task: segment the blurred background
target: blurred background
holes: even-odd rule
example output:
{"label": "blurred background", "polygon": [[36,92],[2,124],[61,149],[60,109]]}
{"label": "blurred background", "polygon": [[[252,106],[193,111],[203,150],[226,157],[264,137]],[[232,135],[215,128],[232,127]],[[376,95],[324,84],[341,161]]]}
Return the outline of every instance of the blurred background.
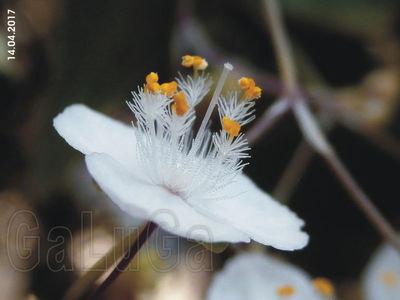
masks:
{"label": "blurred background", "polygon": [[[177,71],[184,71],[180,65],[180,57],[186,53],[204,56],[209,61],[209,70],[216,78],[224,61],[233,62],[237,75],[253,76],[263,89],[263,97],[256,103],[257,115],[261,115],[279,95],[281,89],[271,42],[260,1],[231,0],[173,1],[14,0],[0,2],[0,154],[0,281],[1,299],[60,299],[72,283],[112,246],[115,227],[138,226],[139,222],[131,219],[96,189],[87,173],[81,154],[69,147],[53,128],[51,119],[68,105],[80,102],[128,123],[133,118],[125,102],[150,71],[158,72],[162,81],[172,80]],[[339,155],[360,184],[391,223],[398,229],[400,225],[399,177],[400,155],[399,81],[400,77],[400,5],[396,0],[329,1],[309,0],[281,0],[281,5],[295,54],[302,87]],[[264,248],[298,265],[314,276],[326,276],[334,282],[340,299],[360,299],[359,278],[370,256],[382,240],[320,158],[311,156],[308,147],[297,148],[302,139],[294,118],[288,115],[252,147],[250,163],[244,171],[263,188],[285,202],[306,221],[305,229],[311,237],[310,244],[303,250],[290,253]],[[168,268],[169,272],[156,272],[147,259],[142,259],[140,272],[126,272],[105,295],[104,299],[193,299],[203,299],[210,278],[236,250],[258,246],[234,245],[217,255],[207,251],[198,245],[176,239],[171,242],[170,249],[194,250],[193,264],[209,266],[197,272],[191,272],[180,265]],[[8,60],[9,42],[6,22],[8,9],[15,11],[15,60]],[[169,264],[174,254],[165,260],[155,254],[156,263]],[[297,158],[293,166],[286,169],[297,150]],[[91,252],[83,263],[81,258],[85,251]],[[87,249],[85,241],[93,241]]]}

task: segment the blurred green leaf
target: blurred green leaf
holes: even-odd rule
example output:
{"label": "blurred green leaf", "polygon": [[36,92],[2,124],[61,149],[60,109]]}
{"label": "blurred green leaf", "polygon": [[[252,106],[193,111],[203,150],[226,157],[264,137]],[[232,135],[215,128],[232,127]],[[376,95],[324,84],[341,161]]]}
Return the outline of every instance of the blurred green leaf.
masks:
{"label": "blurred green leaf", "polygon": [[217,254],[221,253],[227,249],[229,245],[229,243],[209,243],[199,242],[203,247],[212,252]]}

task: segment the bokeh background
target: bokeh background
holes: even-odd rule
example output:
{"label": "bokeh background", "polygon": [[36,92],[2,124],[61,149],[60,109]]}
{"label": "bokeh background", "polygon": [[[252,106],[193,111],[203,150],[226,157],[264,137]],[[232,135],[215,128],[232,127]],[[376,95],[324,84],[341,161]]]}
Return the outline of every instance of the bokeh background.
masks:
{"label": "bokeh background", "polygon": [[[171,80],[181,68],[180,56],[191,53],[203,56],[209,61],[210,73],[217,75],[224,61],[234,62],[236,75],[253,75],[265,92],[256,107],[258,116],[279,96],[280,86],[273,50],[260,1],[231,0],[173,1],[14,0],[0,2],[0,224],[1,228],[0,275],[1,299],[60,299],[71,284],[81,276],[83,267],[72,258],[83,249],[73,250],[73,240],[94,240],[97,258],[113,245],[113,228],[136,224],[95,188],[87,174],[81,154],[69,147],[58,135],[52,125],[52,118],[70,104],[81,102],[128,123],[133,117],[125,103],[130,97],[130,92],[143,83],[145,75],[152,71],[157,71],[163,81]],[[396,228],[400,228],[399,174],[400,150],[400,123],[398,103],[400,99],[400,13],[398,1],[392,0],[333,1],[305,0],[281,0],[281,4],[294,50],[302,87],[309,97],[340,157],[377,206]],[[311,236],[310,244],[303,250],[289,253],[266,249],[300,266],[314,276],[326,276],[334,282],[340,299],[360,299],[359,278],[370,256],[382,240],[320,158],[313,157],[300,176],[296,187],[275,190],[286,167],[302,138],[293,117],[288,115],[252,147],[250,163],[244,171],[265,190],[282,198],[306,223],[305,229]],[[127,272],[103,298],[110,299],[202,299],[213,271],[191,273],[182,266],[165,273],[156,272],[144,261],[140,272]],[[7,60],[7,8],[16,11],[16,60]],[[209,253],[202,258],[213,263],[209,270],[216,270],[239,249],[258,246],[235,245],[218,255]],[[28,237],[23,245],[25,256],[19,257],[14,248],[23,244],[23,237]],[[198,247],[193,243],[182,241],[183,248]],[[10,264],[10,253],[20,270]],[[82,219],[82,212],[91,212],[90,217]],[[90,238],[85,236],[90,227],[94,233]]]}

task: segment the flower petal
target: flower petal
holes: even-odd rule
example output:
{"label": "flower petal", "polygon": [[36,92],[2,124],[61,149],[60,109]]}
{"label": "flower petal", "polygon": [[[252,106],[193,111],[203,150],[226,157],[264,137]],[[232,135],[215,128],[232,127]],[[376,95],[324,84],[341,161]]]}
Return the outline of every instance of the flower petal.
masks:
{"label": "flower petal", "polygon": [[208,218],[197,212],[180,198],[162,187],[143,181],[140,176],[129,171],[118,162],[106,154],[94,153],[86,155],[86,162],[88,169],[92,176],[107,195],[124,211],[133,216],[150,220],[158,224],[164,229],[174,234],[188,238],[198,240],[209,243],[218,242],[249,242],[250,240],[248,236],[242,232],[228,225],[223,224]]}
{"label": "flower petal", "polygon": [[75,104],[66,108],[53,119],[53,124],[58,133],[75,149],[85,154],[89,154],[94,152],[101,153],[106,153],[121,163],[133,167],[137,167],[136,148],[136,141],[134,131],[132,127],[113,119],[93,110],[82,104]]}
{"label": "flower petal", "polygon": [[[208,291],[207,300],[214,300],[224,299],[237,300],[256,300],[261,299],[280,300],[284,299],[297,300],[303,299],[312,300],[320,300],[321,298],[314,289],[311,282],[311,278],[303,271],[297,267],[260,253],[244,253],[236,256],[228,261],[221,272],[215,275]],[[285,286],[289,286],[293,288],[293,294],[289,295],[279,295],[279,289]]]}
{"label": "flower petal", "polygon": [[362,288],[365,300],[375,300],[379,299],[392,300],[399,299],[400,291],[400,258],[399,254],[394,247],[387,243],[385,243],[374,255],[370,261],[363,276],[362,284]]}
{"label": "flower petal", "polygon": [[285,206],[279,203],[266,193],[260,189],[245,175],[241,174],[236,177],[235,181],[214,194],[212,198],[202,199],[188,199],[189,204],[202,213],[217,220],[231,225],[247,234],[256,241],[283,250],[293,250],[303,248],[308,242],[308,235],[300,230],[305,223]]}

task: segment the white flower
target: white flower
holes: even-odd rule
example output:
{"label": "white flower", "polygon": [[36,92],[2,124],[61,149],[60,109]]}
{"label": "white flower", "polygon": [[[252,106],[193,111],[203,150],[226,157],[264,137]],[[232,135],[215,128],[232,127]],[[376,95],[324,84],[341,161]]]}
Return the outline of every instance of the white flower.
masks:
{"label": "white flower", "polygon": [[[206,66],[199,57],[186,58],[186,64],[195,67],[194,76],[181,76],[175,81],[159,85],[157,73],[150,73],[146,78],[146,85],[133,94],[133,101],[128,103],[135,116],[136,122],[133,127],[109,118],[81,104],[70,105],[54,119],[54,125],[59,134],[73,147],[83,153],[89,172],[103,190],[121,209],[134,217],[153,221],[168,231],[178,235],[206,242],[248,242],[252,239],[263,244],[287,251],[304,247],[308,241],[308,235],[301,231],[304,222],[286,207],[278,203],[254,184],[242,171],[244,164],[241,159],[248,157],[247,143],[239,127],[252,120],[253,104],[249,98],[240,101],[236,93],[231,94],[227,100],[219,95],[231,66],[226,64],[200,128],[195,136],[192,129],[195,117],[195,107],[210,90],[211,82],[207,74],[197,72]],[[213,109],[217,104],[220,108],[223,130],[213,134],[206,128]],[[259,96],[261,90],[253,84],[252,89],[258,89],[255,98]]]}
{"label": "white flower", "polygon": [[366,300],[396,300],[400,299],[400,255],[392,246],[387,243],[381,247],[372,258],[364,274],[362,283],[363,293]]}
{"label": "white flower", "polygon": [[220,272],[215,275],[211,283],[208,291],[207,300],[217,300],[221,299],[238,300],[259,300],[263,299],[274,300],[330,300],[334,299],[334,289],[329,280],[322,278],[311,280],[310,276],[298,267],[289,264],[262,253],[244,253],[235,256],[228,261]]}

